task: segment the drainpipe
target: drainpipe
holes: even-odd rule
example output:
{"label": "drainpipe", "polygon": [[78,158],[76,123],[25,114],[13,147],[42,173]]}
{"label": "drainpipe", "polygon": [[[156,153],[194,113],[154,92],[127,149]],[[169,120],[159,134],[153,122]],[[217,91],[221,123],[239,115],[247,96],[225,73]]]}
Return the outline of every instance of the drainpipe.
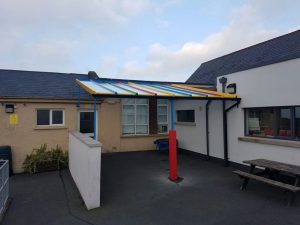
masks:
{"label": "drainpipe", "polygon": [[[224,165],[227,166],[228,166],[229,162],[228,157],[228,142],[227,125],[227,118],[226,105],[226,101],[224,98],[222,101],[223,119],[223,132],[224,150]],[[223,77],[219,79],[219,81],[222,85],[222,92],[225,93],[225,89],[227,81],[227,78],[225,77]]]}
{"label": "drainpipe", "polygon": [[211,103],[211,100],[208,100],[206,104],[206,143],[207,155],[206,159],[209,160],[210,160],[210,156],[209,141],[209,132],[210,134],[209,129],[209,107]]}
{"label": "drainpipe", "polygon": [[229,162],[228,155],[228,142],[227,125],[227,113],[225,107],[226,103],[224,99],[222,102],[223,114],[223,130],[224,146],[224,165],[227,166],[228,166]]}

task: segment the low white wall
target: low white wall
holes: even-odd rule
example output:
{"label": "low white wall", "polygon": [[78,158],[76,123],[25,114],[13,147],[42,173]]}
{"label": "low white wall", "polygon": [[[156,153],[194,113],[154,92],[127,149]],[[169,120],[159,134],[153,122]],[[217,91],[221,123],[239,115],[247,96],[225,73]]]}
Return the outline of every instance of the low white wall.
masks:
{"label": "low white wall", "polygon": [[86,206],[88,210],[99,207],[100,205],[100,189],[101,167],[101,143],[90,138],[78,132],[69,133],[69,168],[72,176],[78,188]]}

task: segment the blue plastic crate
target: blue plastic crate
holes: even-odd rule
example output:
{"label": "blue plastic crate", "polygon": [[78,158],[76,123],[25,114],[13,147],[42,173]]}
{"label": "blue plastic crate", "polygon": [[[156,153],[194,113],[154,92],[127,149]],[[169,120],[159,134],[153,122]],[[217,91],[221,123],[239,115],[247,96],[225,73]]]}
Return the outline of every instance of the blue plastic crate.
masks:
{"label": "blue plastic crate", "polygon": [[[154,143],[156,146],[156,150],[161,151],[168,151],[169,149],[169,139],[164,138],[166,139],[158,139],[154,141]],[[178,139],[177,141],[177,148],[178,146]]]}

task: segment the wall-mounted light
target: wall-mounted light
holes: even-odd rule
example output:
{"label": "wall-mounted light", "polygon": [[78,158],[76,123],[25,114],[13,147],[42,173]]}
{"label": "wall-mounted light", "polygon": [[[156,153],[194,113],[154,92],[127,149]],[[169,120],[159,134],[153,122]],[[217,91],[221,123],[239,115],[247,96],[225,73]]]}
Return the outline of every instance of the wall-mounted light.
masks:
{"label": "wall-mounted light", "polygon": [[13,104],[5,104],[5,112],[8,113],[14,113],[15,107],[15,105]]}
{"label": "wall-mounted light", "polygon": [[236,83],[232,83],[228,85],[227,86],[226,88],[228,93],[232,94],[236,94]]}

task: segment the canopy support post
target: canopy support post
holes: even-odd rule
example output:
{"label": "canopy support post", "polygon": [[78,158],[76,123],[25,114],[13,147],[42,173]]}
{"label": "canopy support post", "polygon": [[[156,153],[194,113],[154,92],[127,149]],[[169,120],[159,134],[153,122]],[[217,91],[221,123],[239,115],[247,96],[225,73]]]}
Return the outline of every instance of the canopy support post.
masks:
{"label": "canopy support post", "polygon": [[175,118],[174,113],[175,113],[174,110],[175,112],[174,107],[174,99],[172,99],[174,98],[170,99],[171,109],[171,130],[174,130],[174,123],[175,119],[174,116]]}
{"label": "canopy support post", "polygon": [[176,131],[174,125],[175,116],[174,103],[174,98],[171,98],[170,100],[171,112],[171,129],[169,132],[169,179],[174,182],[181,182],[179,181],[183,180],[178,177],[177,154],[177,144]]}
{"label": "canopy support post", "polygon": [[96,132],[97,128],[97,100],[95,96],[94,97],[94,138],[93,136],[94,140],[97,140],[97,130]]}

